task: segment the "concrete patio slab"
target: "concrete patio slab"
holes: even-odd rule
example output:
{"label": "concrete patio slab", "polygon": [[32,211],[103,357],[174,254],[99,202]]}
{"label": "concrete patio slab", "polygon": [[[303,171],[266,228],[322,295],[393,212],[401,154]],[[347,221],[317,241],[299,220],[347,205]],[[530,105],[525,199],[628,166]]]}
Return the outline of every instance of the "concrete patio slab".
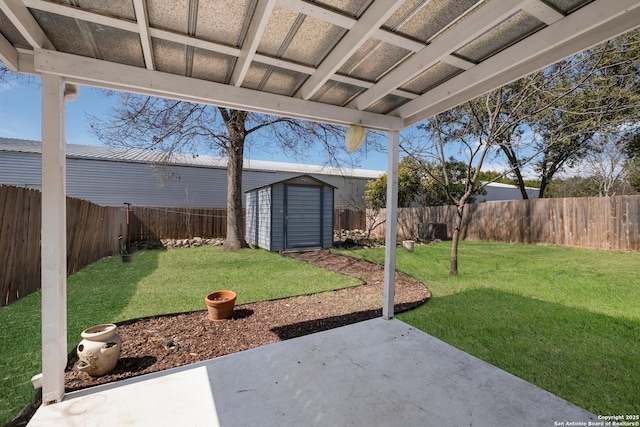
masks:
{"label": "concrete patio slab", "polygon": [[467,354],[400,321],[379,318],[230,355],[188,366],[69,394],[62,403],[40,407],[28,426],[113,426],[136,425],[169,426],[400,426],[554,426],[560,423],[597,421],[596,416],[508,373]]}

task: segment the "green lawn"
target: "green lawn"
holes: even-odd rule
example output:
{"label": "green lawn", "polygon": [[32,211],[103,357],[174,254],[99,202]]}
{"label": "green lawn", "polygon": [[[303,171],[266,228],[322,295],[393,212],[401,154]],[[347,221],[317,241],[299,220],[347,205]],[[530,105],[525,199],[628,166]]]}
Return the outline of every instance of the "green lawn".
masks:
{"label": "green lawn", "polygon": [[[636,414],[640,405],[640,376],[636,373],[640,362],[640,253],[615,253],[548,246],[471,242],[461,242],[458,277],[448,275],[450,242],[418,246],[413,253],[398,250],[396,267],[426,283],[434,296],[428,303],[397,317],[422,330],[597,414]],[[238,293],[238,304],[330,290],[356,284],[354,280],[261,250],[244,250],[225,254],[214,248],[137,252],[131,264],[123,264],[118,257],[109,258],[86,267],[68,279],[68,331],[70,349],[78,342],[80,331],[93,324],[118,321],[152,315],[205,309],[203,299],[209,291],[230,288]],[[0,310],[0,321],[3,327],[0,333],[0,423],[6,423],[34,395],[29,378],[40,370],[40,294],[36,293]],[[376,249],[341,252],[382,263],[385,251]]]}
{"label": "green lawn", "polygon": [[[68,345],[70,351],[80,340],[80,331],[95,324],[116,322],[148,316],[206,309],[203,297],[215,290],[230,289],[238,293],[237,304],[282,298],[295,295],[310,294],[360,284],[357,280],[270,252],[250,249],[233,252],[221,252],[219,248],[204,247],[200,248],[163,251],[142,251],[135,253],[131,263],[122,263],[120,257],[107,258],[86,267],[68,278]],[[26,405],[35,393],[29,379],[41,371],[41,306],[41,294],[37,292],[0,309],[0,341],[0,426],[10,421],[20,409]]]}
{"label": "green lawn", "polygon": [[[397,268],[425,283],[434,297],[426,304],[396,317],[442,340],[539,386],[573,403],[597,414],[637,414],[640,407],[640,281],[640,253],[609,252],[549,246],[479,242],[461,242],[459,253],[459,274],[453,277],[448,274],[450,242],[417,246],[413,253],[397,250]],[[384,262],[384,250],[340,251],[379,263]]]}

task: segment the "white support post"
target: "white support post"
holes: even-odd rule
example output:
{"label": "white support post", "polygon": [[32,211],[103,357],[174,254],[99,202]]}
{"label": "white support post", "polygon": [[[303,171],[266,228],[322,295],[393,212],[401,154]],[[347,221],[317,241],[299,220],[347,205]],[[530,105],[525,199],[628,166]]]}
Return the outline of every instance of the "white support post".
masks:
{"label": "white support post", "polygon": [[386,217],[385,250],[384,283],[383,319],[392,319],[394,315],[395,277],[396,251],[397,225],[398,180],[399,146],[399,131],[390,131],[388,137],[387,192]]}
{"label": "white support post", "polygon": [[42,312],[42,398],[44,404],[59,402],[64,398],[64,372],[67,360],[67,352],[66,249],[66,182],[65,172],[66,168],[65,147],[65,85],[63,77],[42,73],[42,231],[41,236]]}

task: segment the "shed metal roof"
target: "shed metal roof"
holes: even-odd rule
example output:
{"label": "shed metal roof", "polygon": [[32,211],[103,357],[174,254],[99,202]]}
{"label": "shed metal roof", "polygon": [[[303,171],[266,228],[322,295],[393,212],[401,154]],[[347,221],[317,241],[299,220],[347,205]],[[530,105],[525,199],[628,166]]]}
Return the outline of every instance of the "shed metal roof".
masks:
{"label": "shed metal roof", "polygon": [[313,181],[321,186],[331,187],[332,189],[336,189],[337,187],[333,185],[319,179],[309,174],[303,174],[301,175],[274,182],[264,185],[250,189],[245,191],[245,193],[249,193],[268,187],[277,186],[275,185],[283,184],[288,182],[300,180],[304,181],[308,179]]}
{"label": "shed metal roof", "polygon": [[[66,144],[66,151],[67,158],[143,163],[153,164],[157,163],[180,166],[185,166],[226,169],[227,165],[227,159],[222,157],[176,153],[169,155],[165,153],[151,150],[70,144]],[[296,173],[329,175],[358,178],[375,179],[381,175],[384,171],[332,167],[328,166],[245,159],[243,169],[249,171],[290,172]],[[32,153],[41,153],[42,146],[39,141],[4,138],[0,138],[0,151]]]}
{"label": "shed metal roof", "polygon": [[0,0],[0,59],[10,68],[25,73],[50,73],[64,76],[67,82],[129,91],[247,110],[348,125],[358,123],[373,129],[399,130],[584,49],[640,26],[640,0],[225,0],[208,1],[188,0]]}

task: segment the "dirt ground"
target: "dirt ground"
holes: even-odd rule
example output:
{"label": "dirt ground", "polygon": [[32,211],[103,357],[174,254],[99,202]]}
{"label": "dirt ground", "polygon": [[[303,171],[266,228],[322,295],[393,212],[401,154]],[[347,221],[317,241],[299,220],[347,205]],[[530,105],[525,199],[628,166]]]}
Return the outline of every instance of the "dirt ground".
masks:
{"label": "dirt ground", "polygon": [[[119,325],[118,332],[122,338],[122,353],[115,370],[101,377],[94,378],[76,369],[78,360],[74,351],[70,355],[65,376],[67,390],[71,391],[193,363],[260,346],[381,316],[383,289],[383,267],[369,262],[339,255],[326,251],[314,251],[287,255],[363,280],[364,284],[346,289],[303,296],[236,306],[232,319],[213,322],[208,320],[206,310],[190,313],[149,318],[126,322]],[[401,273],[396,273],[395,312],[409,309],[421,304],[430,298],[430,292],[422,283]]]}

